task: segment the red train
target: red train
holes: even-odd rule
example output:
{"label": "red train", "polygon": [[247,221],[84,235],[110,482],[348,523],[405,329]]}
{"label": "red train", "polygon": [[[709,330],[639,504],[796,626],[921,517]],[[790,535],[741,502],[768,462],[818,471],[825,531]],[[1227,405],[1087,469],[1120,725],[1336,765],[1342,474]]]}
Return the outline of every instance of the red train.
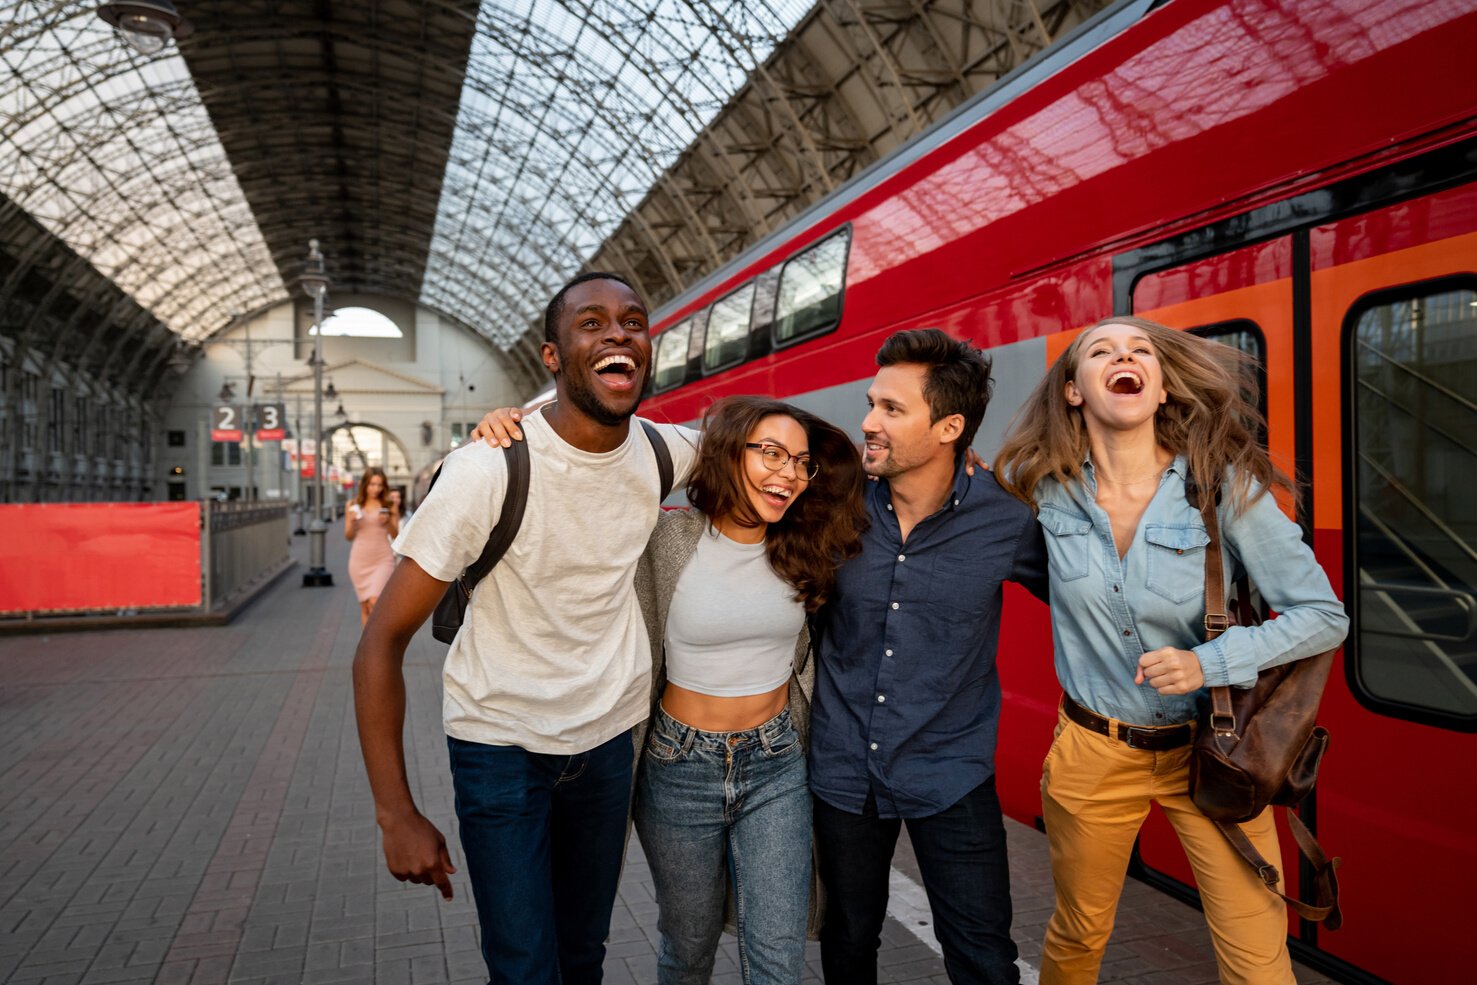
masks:
{"label": "red train", "polygon": [[[759,392],[791,399],[847,427],[859,423],[878,343],[898,329],[936,325],[993,350],[997,390],[976,447],[991,456],[1021,399],[1076,331],[1112,313],[1136,312],[1252,350],[1263,362],[1269,448],[1306,486],[1296,515],[1352,615],[1352,629],[1321,711],[1334,739],[1315,798],[1301,808],[1330,852],[1342,855],[1345,929],[1333,934],[1291,919],[1296,956],[1347,982],[1463,981],[1470,948],[1455,908],[1477,868],[1477,497],[1462,484],[1477,475],[1477,68],[1477,6],[1469,0],[1148,0],[1114,5],[1043,56],[864,174],[659,312],[654,389],[642,413],[687,422],[720,394]],[[1028,824],[1038,818],[1040,765],[1051,736],[1057,698],[1046,609],[1012,586],[1000,656],[1006,699],[997,764],[1007,812]],[[1138,874],[1188,895],[1189,870],[1168,824],[1154,816],[1141,837]],[[1290,855],[1283,867],[1296,887],[1299,867]]]}

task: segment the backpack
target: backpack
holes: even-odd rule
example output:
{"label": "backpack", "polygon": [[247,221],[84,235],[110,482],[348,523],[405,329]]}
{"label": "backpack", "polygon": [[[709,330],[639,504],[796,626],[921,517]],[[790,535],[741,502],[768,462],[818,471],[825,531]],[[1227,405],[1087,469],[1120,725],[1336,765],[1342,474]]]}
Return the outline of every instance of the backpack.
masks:
{"label": "backpack", "polygon": [[[448,588],[436,607],[432,619],[432,636],[439,641],[450,645],[465,619],[465,610],[477,585],[494,567],[509,548],[521,525],[528,499],[530,476],[530,462],[527,444],[523,441],[514,441],[504,450],[507,457],[508,487],[499,517],[480,556]],[[638,419],[657,459],[661,489],[660,501],[664,501],[671,492],[674,476],[673,464],[668,447],[654,426],[647,421]],[[440,472],[439,466],[428,488],[433,487]]]}
{"label": "backpack", "polygon": [[[1264,884],[1305,920],[1323,923],[1324,928],[1337,931],[1342,921],[1336,872],[1342,859],[1328,859],[1315,837],[1291,809],[1311,793],[1330,734],[1315,719],[1335,650],[1261,670],[1253,688],[1210,687],[1210,703],[1203,713],[1189,761],[1190,793],[1195,804],[1217,827]],[[1317,899],[1311,904],[1277,891],[1280,875],[1275,865],[1262,857],[1238,825],[1255,817],[1272,804],[1287,807],[1286,818],[1301,854],[1313,866],[1309,887]],[[1230,625],[1225,602],[1220,535],[1215,502],[1206,497],[1198,504],[1209,538],[1205,558],[1207,640],[1215,638]],[[1260,621],[1250,603],[1250,584],[1243,578],[1236,591],[1241,625],[1253,625]],[[1199,497],[1189,488],[1186,496],[1194,504]]]}

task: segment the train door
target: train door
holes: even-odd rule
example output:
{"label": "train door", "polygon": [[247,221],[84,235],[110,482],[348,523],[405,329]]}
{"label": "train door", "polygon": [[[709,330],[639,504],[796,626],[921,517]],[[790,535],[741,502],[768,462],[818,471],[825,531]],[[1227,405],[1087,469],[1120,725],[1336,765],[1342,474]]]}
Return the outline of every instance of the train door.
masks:
{"label": "train door", "polygon": [[[1278,464],[1302,477],[1303,495],[1295,515],[1351,615],[1350,636],[1333,672],[1319,717],[1334,735],[1316,795],[1301,808],[1329,852],[1343,856],[1344,930],[1334,934],[1290,917],[1298,957],[1350,981],[1426,982],[1443,980],[1466,959],[1466,941],[1450,931],[1442,902],[1477,862],[1471,836],[1477,793],[1463,778],[1477,750],[1477,499],[1464,484],[1477,473],[1477,187],[1468,185],[1141,275],[1129,288],[1134,313],[1236,344],[1263,360],[1268,448]],[[1152,881],[1191,883],[1188,866],[1168,824],[1152,814],[1140,842],[1141,869]],[[1295,893],[1300,873],[1284,828],[1282,873]]]}
{"label": "train door", "polygon": [[1320,780],[1316,818],[1323,843],[1348,858],[1342,877],[1348,899],[1345,931],[1318,936],[1319,948],[1393,982],[1449,981],[1470,959],[1470,944],[1444,906],[1455,884],[1477,870],[1472,834],[1477,807],[1471,764],[1477,753],[1477,498],[1465,483],[1477,476],[1477,185],[1468,185],[1319,226],[1309,232],[1309,293],[1314,516],[1318,518],[1320,555],[1331,573],[1340,570],[1351,630],[1322,711],[1337,743]]}

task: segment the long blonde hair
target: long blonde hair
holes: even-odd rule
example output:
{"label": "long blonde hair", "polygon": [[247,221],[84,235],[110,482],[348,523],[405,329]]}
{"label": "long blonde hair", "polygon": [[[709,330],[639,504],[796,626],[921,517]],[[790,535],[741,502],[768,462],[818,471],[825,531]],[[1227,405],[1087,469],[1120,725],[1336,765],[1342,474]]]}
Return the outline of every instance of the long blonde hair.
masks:
{"label": "long blonde hair", "polygon": [[1161,367],[1167,399],[1154,415],[1155,438],[1162,447],[1189,460],[1189,479],[1200,489],[1216,489],[1231,469],[1230,505],[1238,513],[1250,504],[1254,487],[1259,495],[1275,485],[1295,493],[1293,481],[1272,462],[1259,438],[1265,423],[1257,407],[1255,361],[1240,350],[1134,316],[1115,316],[1103,320],[1077,336],[1053,364],[1018,413],[993,467],[1005,488],[1031,504],[1037,484],[1048,476],[1064,484],[1081,478],[1081,466],[1089,451],[1088,434],[1081,409],[1066,402],[1065,385],[1074,380],[1084,340],[1097,328],[1111,324],[1133,325],[1149,338]]}

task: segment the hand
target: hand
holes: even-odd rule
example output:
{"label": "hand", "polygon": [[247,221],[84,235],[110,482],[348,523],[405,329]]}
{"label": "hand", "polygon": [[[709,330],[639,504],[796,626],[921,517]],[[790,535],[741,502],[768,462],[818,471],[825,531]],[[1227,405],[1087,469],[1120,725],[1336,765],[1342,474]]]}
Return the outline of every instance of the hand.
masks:
{"label": "hand", "polygon": [[965,453],[965,467],[968,475],[973,476],[978,468],[986,471],[990,471],[990,465],[978,455],[972,447],[968,447]]}
{"label": "hand", "polygon": [[1187,694],[1199,690],[1204,684],[1204,674],[1197,656],[1193,651],[1165,647],[1141,654],[1134,680],[1135,685],[1147,681],[1159,694],[1170,695]]}
{"label": "hand", "polygon": [[483,417],[469,437],[473,440],[485,439],[492,446],[500,445],[505,448],[510,447],[512,440],[523,440],[523,433],[516,423],[524,416],[519,409],[506,407],[491,411]]}
{"label": "hand", "polygon": [[384,852],[389,870],[397,880],[436,886],[445,900],[453,899],[453,891],[449,875],[457,871],[451,862],[444,835],[427,819],[416,810],[409,815],[390,821],[381,820]]}

